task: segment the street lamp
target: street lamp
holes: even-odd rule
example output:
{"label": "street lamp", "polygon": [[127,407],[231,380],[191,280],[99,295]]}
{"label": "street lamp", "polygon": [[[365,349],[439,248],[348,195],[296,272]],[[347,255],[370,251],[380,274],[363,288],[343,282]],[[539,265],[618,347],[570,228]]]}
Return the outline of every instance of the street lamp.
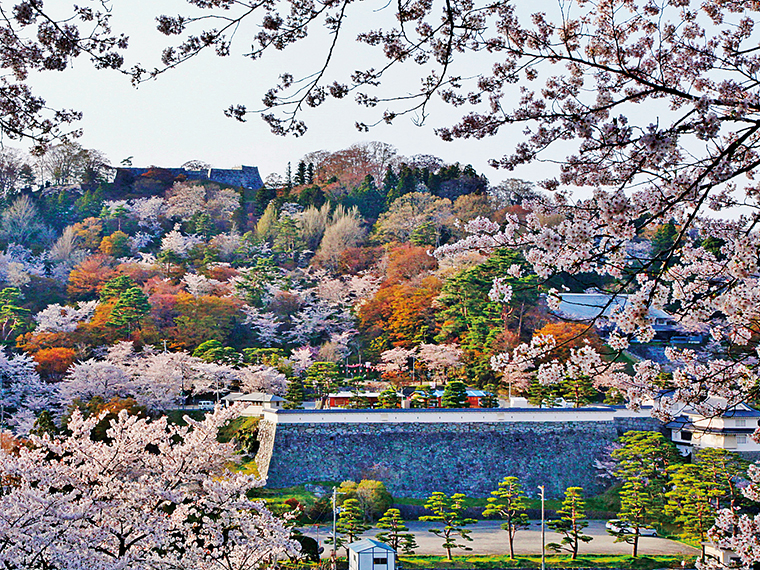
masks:
{"label": "street lamp", "polygon": [[542,485],[537,487],[540,491],[541,501],[541,542],[542,546],[541,555],[541,570],[545,570],[545,487]]}

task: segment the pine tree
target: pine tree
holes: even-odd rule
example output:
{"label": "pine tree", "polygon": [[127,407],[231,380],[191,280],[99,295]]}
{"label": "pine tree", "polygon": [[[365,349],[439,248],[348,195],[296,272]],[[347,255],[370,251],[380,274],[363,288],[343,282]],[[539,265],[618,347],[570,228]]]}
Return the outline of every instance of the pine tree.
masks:
{"label": "pine tree", "polygon": [[343,535],[337,538],[335,548],[346,546],[355,541],[358,537],[371,528],[371,525],[365,524],[364,521],[363,511],[359,502],[357,499],[352,498],[345,500],[341,506],[336,525],[337,534]]}
{"label": "pine tree", "polygon": [[286,409],[299,409],[302,407],[304,399],[304,389],[302,380],[298,377],[294,377],[288,384],[286,389],[285,398],[286,402],[283,407]]}
{"label": "pine tree", "polygon": [[117,298],[125,291],[136,286],[136,284],[132,278],[126,275],[120,275],[111,279],[104,284],[100,291],[100,301],[106,301],[112,298]]}
{"label": "pine tree", "polygon": [[310,162],[308,165],[306,179],[308,184],[314,184],[315,180],[314,164]]}
{"label": "pine tree", "polygon": [[558,533],[564,535],[559,543],[548,543],[546,548],[558,552],[564,549],[571,553],[571,559],[576,560],[580,543],[586,543],[591,541],[592,537],[583,533],[583,529],[588,527],[585,510],[585,502],[583,498],[583,489],[579,487],[568,487],[566,491],[562,506],[557,512],[560,518],[548,522],[548,526]]}
{"label": "pine tree", "polygon": [[381,392],[378,397],[379,407],[384,408],[398,408],[401,402],[401,399],[395,389],[389,387]]}
{"label": "pine tree", "polygon": [[442,407],[447,408],[468,408],[470,407],[467,395],[465,383],[455,380],[448,383],[445,388],[442,397]]}
{"label": "pine tree", "polygon": [[107,324],[113,326],[121,328],[126,327],[130,333],[150,311],[151,307],[148,301],[148,298],[142,290],[137,287],[132,287],[123,292],[114,306],[112,310],[110,318]]}
{"label": "pine tree", "polygon": [[387,510],[384,514],[378,521],[376,526],[381,529],[387,529],[387,532],[378,533],[375,538],[380,541],[389,545],[397,552],[403,551],[404,554],[414,554],[414,548],[418,548],[413,534],[405,532],[409,530],[402,517],[399,509],[392,508]]}
{"label": "pine tree", "polygon": [[497,490],[491,492],[492,497],[487,498],[488,504],[482,516],[488,517],[496,515],[504,520],[502,527],[508,534],[510,553],[510,559],[514,559],[514,538],[518,530],[529,528],[528,515],[524,512],[527,507],[525,494],[517,477],[507,476],[500,482]]}
{"label": "pine tree", "polygon": [[631,543],[633,547],[632,557],[636,557],[638,553],[638,541],[640,534],[640,529],[659,520],[663,512],[666,488],[669,484],[668,468],[679,462],[679,457],[674,445],[658,432],[627,431],[621,438],[622,448],[615,450],[611,457],[619,463],[614,475],[624,483],[620,492],[621,509],[618,515],[634,532],[619,533],[618,539]]}
{"label": "pine tree", "polygon": [[704,559],[704,543],[708,530],[713,526],[717,512],[722,508],[733,509],[735,502],[741,495],[736,483],[746,477],[747,461],[725,449],[709,448],[700,451],[696,454],[694,463],[673,465],[668,470],[671,478],[670,487],[666,494],[668,501],[664,508],[664,514],[683,529],[682,538],[695,540],[702,544],[702,558]]}
{"label": "pine tree", "polygon": [[432,515],[419,516],[419,521],[436,522],[443,523],[443,529],[429,529],[432,533],[444,539],[443,547],[446,551],[448,560],[452,560],[452,549],[459,548],[465,550],[472,550],[472,549],[456,542],[457,535],[464,540],[471,541],[470,532],[465,527],[478,522],[474,519],[463,517],[465,509],[464,503],[465,495],[457,492],[450,497],[441,492],[433,492],[425,504],[425,509],[432,511]]}
{"label": "pine tree", "polygon": [[566,400],[573,402],[574,407],[578,408],[586,405],[591,402],[598,393],[593,384],[593,380],[587,375],[583,374],[574,378],[570,377],[563,380],[561,384],[563,396]]}
{"label": "pine tree", "polygon": [[490,384],[484,387],[485,394],[480,400],[480,408],[495,408],[499,405],[497,393],[497,386],[493,384]]}

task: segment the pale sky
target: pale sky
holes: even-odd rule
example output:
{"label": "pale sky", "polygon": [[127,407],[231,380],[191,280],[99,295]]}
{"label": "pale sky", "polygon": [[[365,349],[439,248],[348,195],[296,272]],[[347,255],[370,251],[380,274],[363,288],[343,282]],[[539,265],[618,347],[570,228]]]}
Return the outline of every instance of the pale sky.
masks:
{"label": "pale sky", "polygon": [[[177,166],[191,159],[200,159],[222,169],[242,164],[258,166],[263,178],[273,172],[284,173],[288,160],[294,164],[307,152],[323,149],[335,151],[356,142],[378,140],[394,145],[402,155],[434,154],[449,162],[470,163],[493,183],[512,177],[535,179],[546,176],[546,166],[540,166],[513,173],[494,170],[486,162],[511,150],[519,135],[518,128],[486,140],[445,143],[434,134],[433,127],[453,124],[459,116],[456,110],[444,104],[437,105],[426,126],[416,127],[408,117],[399,118],[392,126],[380,125],[366,134],[357,132],[353,123],[359,118],[368,122],[381,116],[382,109],[367,113],[350,100],[328,103],[304,114],[310,130],[301,138],[275,136],[258,116],[250,115],[246,124],[224,117],[223,112],[230,104],[244,103],[250,109],[259,107],[262,94],[282,71],[295,72],[314,62],[322,44],[318,35],[313,45],[278,53],[274,57],[255,62],[240,55],[249,45],[253,30],[240,29],[234,54],[224,59],[207,54],[134,89],[126,77],[112,71],[95,71],[85,58],[76,59],[73,69],[61,73],[50,72],[33,77],[32,83],[50,106],[72,108],[83,112],[81,145],[103,151],[115,166],[130,155],[134,166]],[[158,13],[187,13],[187,4],[180,0],[130,0],[115,3],[113,25],[130,36],[127,66],[136,61],[154,65],[167,39],[155,30],[154,18]],[[373,53],[370,48],[354,43],[352,32],[345,36],[335,68],[345,80],[346,73],[365,65]],[[367,11],[354,17],[357,27],[367,19],[376,27],[379,15],[363,7]],[[394,77],[394,87],[410,84],[409,91],[415,90],[417,78],[411,75]]]}

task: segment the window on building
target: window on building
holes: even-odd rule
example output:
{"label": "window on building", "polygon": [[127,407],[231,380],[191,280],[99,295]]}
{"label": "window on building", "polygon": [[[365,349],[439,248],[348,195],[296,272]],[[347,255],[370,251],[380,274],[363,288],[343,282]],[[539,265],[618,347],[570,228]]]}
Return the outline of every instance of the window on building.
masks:
{"label": "window on building", "polygon": [[747,442],[747,436],[745,435],[737,435],[737,444],[746,444]]}
{"label": "window on building", "polygon": [[692,437],[692,433],[687,431],[681,431],[680,434],[680,439],[683,441],[691,441]]}
{"label": "window on building", "polygon": [[746,426],[746,420],[744,419],[736,419],[736,426],[738,427],[742,427]]}
{"label": "window on building", "polygon": [[373,560],[374,565],[387,565],[387,557],[375,557]]}

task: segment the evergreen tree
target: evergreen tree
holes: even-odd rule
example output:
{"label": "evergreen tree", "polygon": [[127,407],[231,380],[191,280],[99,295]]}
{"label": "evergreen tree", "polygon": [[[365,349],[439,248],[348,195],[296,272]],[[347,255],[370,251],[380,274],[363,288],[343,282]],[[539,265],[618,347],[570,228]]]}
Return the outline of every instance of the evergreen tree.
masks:
{"label": "evergreen tree", "polygon": [[126,290],[137,286],[133,279],[126,275],[119,275],[106,282],[101,289],[99,294],[101,302],[103,302],[113,298],[117,298]]}
{"label": "evergreen tree", "polygon": [[392,508],[387,510],[377,523],[378,528],[387,530],[387,532],[378,533],[374,538],[389,545],[397,552],[402,552],[408,555],[414,554],[414,548],[418,548],[414,535],[404,531],[408,531],[408,527],[404,524],[405,522],[401,515],[399,509]]}
{"label": "evergreen tree", "polygon": [[303,161],[299,161],[296,172],[294,181],[296,186],[306,185],[307,181],[307,169],[306,165]]}
{"label": "evergreen tree", "polygon": [[432,511],[432,515],[419,516],[420,521],[444,523],[442,529],[432,529],[428,531],[444,539],[443,547],[446,551],[448,560],[452,560],[452,549],[459,548],[465,550],[473,550],[470,548],[457,542],[457,536],[466,541],[471,541],[470,532],[465,527],[478,522],[474,519],[464,517],[465,508],[464,503],[465,495],[457,492],[450,497],[441,492],[433,492],[425,504],[425,509]]}
{"label": "evergreen tree", "polygon": [[398,178],[396,174],[390,165],[386,169],[383,180],[382,191],[383,196],[386,198],[386,204],[387,202],[387,197],[394,191],[398,184]]}
{"label": "evergreen tree", "polygon": [[[342,536],[337,537],[335,548],[348,545],[355,541],[358,537],[371,528],[371,525],[365,524],[364,521],[363,511],[358,500],[354,498],[349,498],[342,503],[336,526],[337,533]],[[347,555],[348,557],[348,552],[346,547]]]}
{"label": "evergreen tree", "polygon": [[567,400],[573,402],[574,407],[578,408],[586,405],[591,402],[598,393],[594,387],[592,379],[587,375],[580,375],[575,378],[566,378],[561,384],[562,395]]}
{"label": "evergreen tree", "polygon": [[493,384],[490,384],[484,387],[485,394],[480,400],[480,408],[495,408],[499,406],[497,391],[497,386]]}
{"label": "evergreen tree", "polygon": [[707,537],[707,532],[714,524],[717,511],[723,508],[733,509],[735,502],[741,495],[736,483],[746,477],[747,462],[740,457],[724,449],[708,448],[695,453],[695,463],[673,465],[669,469],[671,479],[670,488],[666,493],[667,501],[663,512],[682,528],[682,538],[695,540],[702,544],[702,558],[704,559],[704,542]]}
{"label": "evergreen tree", "polygon": [[409,240],[414,246],[434,246],[438,245],[439,239],[439,233],[435,225],[430,222],[425,222],[414,229],[411,234]]}
{"label": "evergreen tree", "polygon": [[469,408],[470,406],[467,396],[466,385],[460,381],[455,380],[450,382],[445,386],[442,398],[442,407],[447,408]]}
{"label": "evergreen tree", "polygon": [[385,205],[385,198],[376,186],[373,175],[366,175],[360,185],[350,191],[346,203],[347,206],[356,206],[363,217],[369,219],[377,219],[384,209]]}
{"label": "evergreen tree", "polygon": [[288,384],[286,389],[285,398],[286,402],[283,407],[286,409],[299,409],[302,407],[304,399],[304,389],[302,380],[298,377],[294,377]]}
{"label": "evergreen tree", "polygon": [[333,362],[316,362],[309,367],[306,373],[306,380],[305,384],[312,389],[321,397],[326,396],[330,390],[338,387],[341,376],[338,365]]}
{"label": "evergreen tree", "polygon": [[314,168],[314,164],[310,162],[309,164],[308,164],[306,177],[307,183],[311,185],[315,183]]}
{"label": "evergreen tree", "polygon": [[529,525],[528,515],[524,512],[527,507],[526,496],[517,477],[507,476],[500,482],[497,490],[491,492],[492,497],[487,498],[488,504],[482,515],[486,517],[498,516],[505,521],[501,526],[508,534],[510,553],[510,559],[514,559],[514,538],[518,530],[527,529]]}
{"label": "evergreen tree", "polygon": [[[497,378],[490,364],[490,357],[501,349],[505,328],[522,340],[524,333],[523,316],[538,303],[539,284],[536,275],[530,273],[521,255],[513,250],[499,249],[492,253],[486,261],[474,267],[466,269],[447,279],[436,302],[437,307],[436,320],[440,325],[440,331],[435,340],[439,342],[457,341],[465,352],[465,376],[471,382],[479,386],[498,382]],[[513,293],[510,302],[506,304],[495,301],[489,297],[495,278],[505,276],[512,265],[522,266],[525,276],[518,278],[506,277],[504,282],[511,286]]]}
{"label": "evergreen tree", "polygon": [[287,165],[285,177],[285,187],[288,193],[292,190],[293,186],[292,172],[291,167],[291,163],[288,161]]}
{"label": "evergreen tree", "polygon": [[562,396],[562,388],[561,384],[544,384],[540,382],[535,378],[531,378],[527,390],[527,398],[530,404],[539,408],[548,407],[550,408],[558,405],[558,401]]}
{"label": "evergreen tree", "polygon": [[78,199],[74,202],[74,207],[77,217],[81,219],[89,217],[97,217],[103,208],[103,190],[102,186],[98,186],[94,191],[89,189]]}
{"label": "evergreen tree", "polygon": [[110,318],[106,324],[120,328],[126,327],[130,333],[135,326],[139,326],[139,322],[150,312],[151,307],[148,301],[148,298],[142,290],[137,287],[132,287],[123,292],[114,306],[112,310]]}
{"label": "evergreen tree", "polygon": [[583,531],[589,524],[586,519],[585,504],[583,497],[583,489],[579,487],[568,487],[566,491],[562,506],[557,512],[561,518],[547,522],[549,527],[558,533],[564,535],[559,543],[548,543],[546,548],[558,552],[564,549],[571,553],[571,559],[576,560],[580,543],[586,543],[592,540],[591,536],[585,535]]}
{"label": "evergreen tree", "polygon": [[634,531],[618,533],[617,540],[623,540],[633,545],[632,557],[636,557],[638,553],[638,542],[641,528],[658,521],[662,516],[665,499],[665,492],[669,485],[668,468],[679,462],[679,457],[674,445],[661,434],[657,432],[628,431],[621,438],[622,448],[615,450],[611,457],[619,463],[614,475],[624,483],[620,492],[621,508],[618,517]]}
{"label": "evergreen tree", "polygon": [[257,190],[254,196],[254,214],[258,216],[262,215],[272,200],[274,200],[277,196],[277,190],[266,185],[264,185]]}
{"label": "evergreen tree", "polygon": [[674,221],[670,220],[669,222],[658,227],[651,241],[652,245],[652,254],[654,258],[660,258],[664,254],[671,249],[675,242],[677,232]]}
{"label": "evergreen tree", "polygon": [[14,341],[21,334],[27,331],[31,321],[31,311],[21,306],[21,293],[19,289],[15,287],[8,287],[0,290],[0,333],[2,342]]}
{"label": "evergreen tree", "polygon": [[228,346],[224,346],[220,341],[213,339],[202,343],[193,351],[192,356],[199,358],[206,362],[223,364],[233,366],[240,365],[243,360],[243,356],[233,348]]}
{"label": "evergreen tree", "polygon": [[417,179],[413,170],[409,166],[404,163],[400,167],[397,179],[398,181],[395,187],[391,188],[386,194],[386,205],[389,206],[398,198],[404,195],[415,191],[417,183]]}
{"label": "evergreen tree", "polygon": [[381,392],[378,397],[378,403],[380,408],[396,408],[400,407],[401,399],[399,395],[393,387],[389,387]]}

